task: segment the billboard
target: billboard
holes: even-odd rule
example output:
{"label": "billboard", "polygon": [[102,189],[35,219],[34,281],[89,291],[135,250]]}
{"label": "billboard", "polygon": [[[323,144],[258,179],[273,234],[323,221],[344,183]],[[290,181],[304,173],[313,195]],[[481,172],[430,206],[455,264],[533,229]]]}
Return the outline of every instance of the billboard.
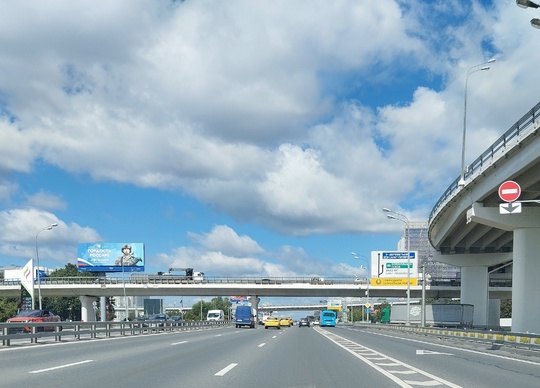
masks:
{"label": "billboard", "polygon": [[145,259],[143,243],[80,243],[78,246],[78,253],[77,266],[79,271],[84,272],[144,272]]}
{"label": "billboard", "polygon": [[418,251],[371,251],[371,285],[376,286],[407,286],[407,282],[410,275],[410,285],[414,286],[418,285]]}

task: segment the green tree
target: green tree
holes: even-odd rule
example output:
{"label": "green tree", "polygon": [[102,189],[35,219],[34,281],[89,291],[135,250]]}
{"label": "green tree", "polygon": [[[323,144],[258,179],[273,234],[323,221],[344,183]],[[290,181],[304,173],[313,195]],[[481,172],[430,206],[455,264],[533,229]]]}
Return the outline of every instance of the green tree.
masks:
{"label": "green tree", "polygon": [[188,311],[184,314],[184,319],[186,320],[190,320],[195,321],[204,320],[208,311],[209,310],[210,310],[211,303],[207,302],[205,302],[201,300],[201,301],[197,302],[192,305],[192,309]]}
{"label": "green tree", "polygon": [[[60,316],[62,320],[66,320],[81,321],[81,303],[79,297],[48,297],[43,299],[43,307],[52,311]],[[52,271],[49,277],[90,277],[97,278],[96,274],[84,272],[79,272],[77,268],[74,264],[69,263],[63,268]]]}
{"label": "green tree", "polygon": [[228,319],[228,314],[230,310],[231,304],[228,298],[224,298],[220,296],[218,297],[214,297],[210,302],[200,301],[192,305],[192,309],[185,312],[184,317],[185,320],[205,320],[209,310],[223,310],[226,315],[226,319]]}
{"label": "green tree", "polygon": [[13,317],[17,313],[20,301],[21,300],[17,298],[13,298],[1,297],[0,300],[0,322],[5,322],[8,318]]}
{"label": "green tree", "polygon": [[507,299],[505,300],[501,300],[500,314],[501,318],[511,318],[512,316],[512,301],[511,299]]}

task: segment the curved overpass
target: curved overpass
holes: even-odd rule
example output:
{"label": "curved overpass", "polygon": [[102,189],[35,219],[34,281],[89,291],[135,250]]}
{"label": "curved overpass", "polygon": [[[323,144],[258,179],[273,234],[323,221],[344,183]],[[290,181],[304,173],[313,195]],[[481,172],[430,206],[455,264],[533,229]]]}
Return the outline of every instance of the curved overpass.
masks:
{"label": "curved overpass", "polygon": [[[540,104],[539,102],[467,168],[464,181],[455,180],[444,193],[434,207],[429,219],[429,240],[438,253],[437,260],[461,267],[462,293],[462,303],[475,304],[475,324],[489,324],[499,305],[491,300],[487,285],[490,273],[506,267],[513,281],[512,314],[514,331],[540,333],[540,305],[529,301],[540,294],[540,283],[537,279],[540,269],[540,160]],[[515,181],[522,187],[521,197],[509,207],[499,208],[504,202],[500,199],[498,191],[500,185],[507,180]]]}

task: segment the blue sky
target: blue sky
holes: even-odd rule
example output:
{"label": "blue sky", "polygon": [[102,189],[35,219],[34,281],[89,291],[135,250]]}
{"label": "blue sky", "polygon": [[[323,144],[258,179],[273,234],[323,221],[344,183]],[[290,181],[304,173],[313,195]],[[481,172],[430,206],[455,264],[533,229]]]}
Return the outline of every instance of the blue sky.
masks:
{"label": "blue sky", "polygon": [[539,11],[517,8],[514,1],[301,1],[154,2],[122,0],[99,5],[87,1],[1,2],[0,53],[0,265],[22,266],[35,255],[36,232],[55,221],[60,227],[39,234],[40,262],[54,269],[76,261],[78,242],[143,242],[146,247],[146,271],[153,273],[173,267],[192,267],[211,276],[359,276],[366,273],[349,253],[368,256],[372,250],[395,250],[404,224],[388,220],[380,209],[387,207],[407,215],[412,220],[426,220],[436,200],[459,174],[465,77],[470,67],[496,57],[490,71],[474,74],[469,80],[466,162],[470,163],[539,100],[535,85],[540,85],[538,34],[528,23]]}

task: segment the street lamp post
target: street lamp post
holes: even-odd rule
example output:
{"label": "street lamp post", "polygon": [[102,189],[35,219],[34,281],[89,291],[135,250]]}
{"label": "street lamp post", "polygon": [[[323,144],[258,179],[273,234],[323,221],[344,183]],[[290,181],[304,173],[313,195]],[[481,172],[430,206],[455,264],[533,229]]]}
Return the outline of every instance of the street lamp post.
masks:
{"label": "street lamp post", "polygon": [[496,61],[495,59],[491,59],[486,62],[473,66],[468,70],[466,77],[464,92],[464,112],[463,125],[462,144],[461,167],[461,174],[460,179],[458,185],[463,186],[465,182],[465,155],[466,135],[467,113],[467,96],[468,82],[469,76],[476,72],[481,71],[489,70],[491,66],[486,66],[487,64],[492,63]]}
{"label": "street lamp post", "polygon": [[421,322],[421,326],[425,328],[426,315],[425,306],[425,300],[426,284],[425,269],[425,265],[422,265],[422,303],[421,307],[422,309]]}
{"label": "street lamp post", "polygon": [[[53,223],[48,226],[43,228],[36,233],[35,242],[36,249],[37,271],[38,293],[39,308],[41,311],[42,307],[41,287],[40,266],[39,258],[38,241],[38,237],[40,233],[46,230],[51,230],[55,227],[58,226],[58,223]],[[32,298],[32,309],[36,308],[35,307],[34,298]],[[35,293],[35,285],[34,287],[34,295]],[[33,280],[33,275],[32,278]]]}
{"label": "street lamp post", "polygon": [[[355,259],[364,259],[366,262],[367,267],[366,268],[368,272],[367,282],[366,291],[367,304],[369,305],[370,297],[370,293],[369,295],[370,290],[371,274],[371,267],[369,259],[365,256],[356,254],[355,252],[351,252],[352,257]],[[369,314],[368,316],[368,323],[369,321]],[[365,312],[365,309],[361,310]]]}
{"label": "street lamp post", "polygon": [[404,223],[407,229],[407,296],[407,303],[406,326],[410,326],[410,288],[411,268],[410,255],[411,257],[410,238],[410,222],[408,218],[404,215],[400,213],[395,212],[387,208],[383,208],[383,212],[390,213],[392,214],[387,214],[387,218],[396,220],[400,221]]}

